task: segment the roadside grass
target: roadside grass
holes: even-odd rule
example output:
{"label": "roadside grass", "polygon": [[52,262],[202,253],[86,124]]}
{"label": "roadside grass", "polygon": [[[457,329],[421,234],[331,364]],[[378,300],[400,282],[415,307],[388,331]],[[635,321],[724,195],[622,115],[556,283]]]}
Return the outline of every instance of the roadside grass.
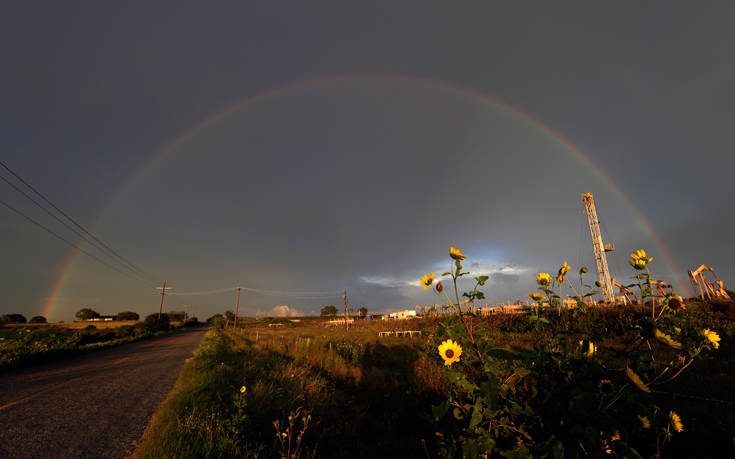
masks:
{"label": "roadside grass", "polygon": [[[312,422],[304,433],[302,447],[304,457],[424,457],[422,442],[432,442],[434,426],[429,407],[440,400],[442,390],[448,385],[435,361],[421,357],[426,340],[391,340],[387,342],[363,339],[359,342],[335,339],[340,334],[312,337],[319,330],[306,330],[305,337],[259,329],[257,342],[253,330],[225,330],[211,329],[193,358],[187,363],[172,392],[154,416],[133,456],[138,458],[169,457],[173,455],[180,457],[281,457],[282,452],[273,423],[288,424],[288,415],[300,408],[312,415]],[[238,402],[247,409],[238,410]]]}

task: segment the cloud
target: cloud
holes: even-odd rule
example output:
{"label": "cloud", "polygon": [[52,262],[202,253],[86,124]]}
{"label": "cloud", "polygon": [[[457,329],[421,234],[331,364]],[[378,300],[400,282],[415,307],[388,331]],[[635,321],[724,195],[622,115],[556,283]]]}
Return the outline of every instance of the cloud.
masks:
{"label": "cloud", "polygon": [[511,285],[518,282],[520,278],[520,275],[514,274],[506,274],[502,272],[496,272],[491,274],[492,283],[507,284]]}
{"label": "cloud", "polygon": [[289,317],[302,316],[306,314],[296,309],[292,309],[287,305],[277,305],[267,311],[259,311],[257,315],[259,316],[278,317]]}
{"label": "cloud", "polygon": [[401,279],[396,277],[386,276],[362,276],[360,279],[363,283],[377,285],[382,287],[397,288],[407,287],[414,286],[420,286],[420,282],[418,278],[414,279]]}

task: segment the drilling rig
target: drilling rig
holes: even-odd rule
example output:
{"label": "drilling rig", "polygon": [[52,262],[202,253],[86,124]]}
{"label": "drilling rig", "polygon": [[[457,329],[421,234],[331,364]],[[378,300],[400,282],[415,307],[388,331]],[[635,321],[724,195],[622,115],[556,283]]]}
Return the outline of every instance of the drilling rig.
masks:
{"label": "drilling rig", "polygon": [[601,291],[604,301],[612,304],[615,300],[613,286],[606,259],[605,252],[615,250],[614,244],[603,244],[599,223],[592,193],[587,193],[582,195],[590,230],[594,253],[601,286]]}

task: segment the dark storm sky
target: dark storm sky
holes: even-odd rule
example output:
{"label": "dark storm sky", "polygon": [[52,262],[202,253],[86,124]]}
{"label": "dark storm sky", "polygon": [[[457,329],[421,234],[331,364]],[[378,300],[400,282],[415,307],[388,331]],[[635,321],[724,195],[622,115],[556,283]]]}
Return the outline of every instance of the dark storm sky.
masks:
{"label": "dark storm sky", "polygon": [[[594,192],[606,239],[618,245],[609,262],[615,277],[629,279],[628,253],[643,247],[654,257],[653,275],[688,287],[686,271],[703,263],[713,266],[727,285],[735,281],[732,263],[732,121],[735,39],[731,21],[735,7],[727,2],[618,2],[614,4],[469,2],[184,2],[22,2],[4,7],[0,19],[0,156],[7,165],[156,282],[166,278],[177,292],[201,292],[240,285],[280,293],[244,291],[240,307],[246,314],[311,312],[342,299],[293,293],[349,290],[351,305],[379,312],[435,302],[416,282],[422,274],[444,272],[450,244],[466,253],[470,272],[492,276],[486,292],[490,302],[526,297],[538,271],[555,271],[563,260],[595,268],[580,194]],[[83,306],[108,314],[130,309],[145,314],[159,307],[154,285],[127,277],[74,250],[0,205],[2,313],[50,313],[50,319],[68,320]],[[190,304],[204,317],[234,307],[231,293],[167,297],[167,310]],[[1,181],[0,198],[72,241],[80,240]],[[570,149],[518,113],[528,114],[571,142],[612,180],[614,187]],[[615,186],[635,203],[672,256],[672,266]],[[516,109],[490,103],[474,94],[483,93]],[[143,167],[169,144],[170,148],[151,167]],[[253,103],[234,105],[260,94]]]}

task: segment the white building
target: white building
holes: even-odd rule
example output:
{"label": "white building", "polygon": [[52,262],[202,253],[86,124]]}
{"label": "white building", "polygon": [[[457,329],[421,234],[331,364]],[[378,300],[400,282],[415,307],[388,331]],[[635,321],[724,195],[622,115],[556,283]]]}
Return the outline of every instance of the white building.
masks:
{"label": "white building", "polygon": [[393,319],[404,319],[415,318],[417,315],[416,310],[412,309],[410,310],[405,310],[391,313],[386,316],[384,316],[384,319],[388,318]]}

